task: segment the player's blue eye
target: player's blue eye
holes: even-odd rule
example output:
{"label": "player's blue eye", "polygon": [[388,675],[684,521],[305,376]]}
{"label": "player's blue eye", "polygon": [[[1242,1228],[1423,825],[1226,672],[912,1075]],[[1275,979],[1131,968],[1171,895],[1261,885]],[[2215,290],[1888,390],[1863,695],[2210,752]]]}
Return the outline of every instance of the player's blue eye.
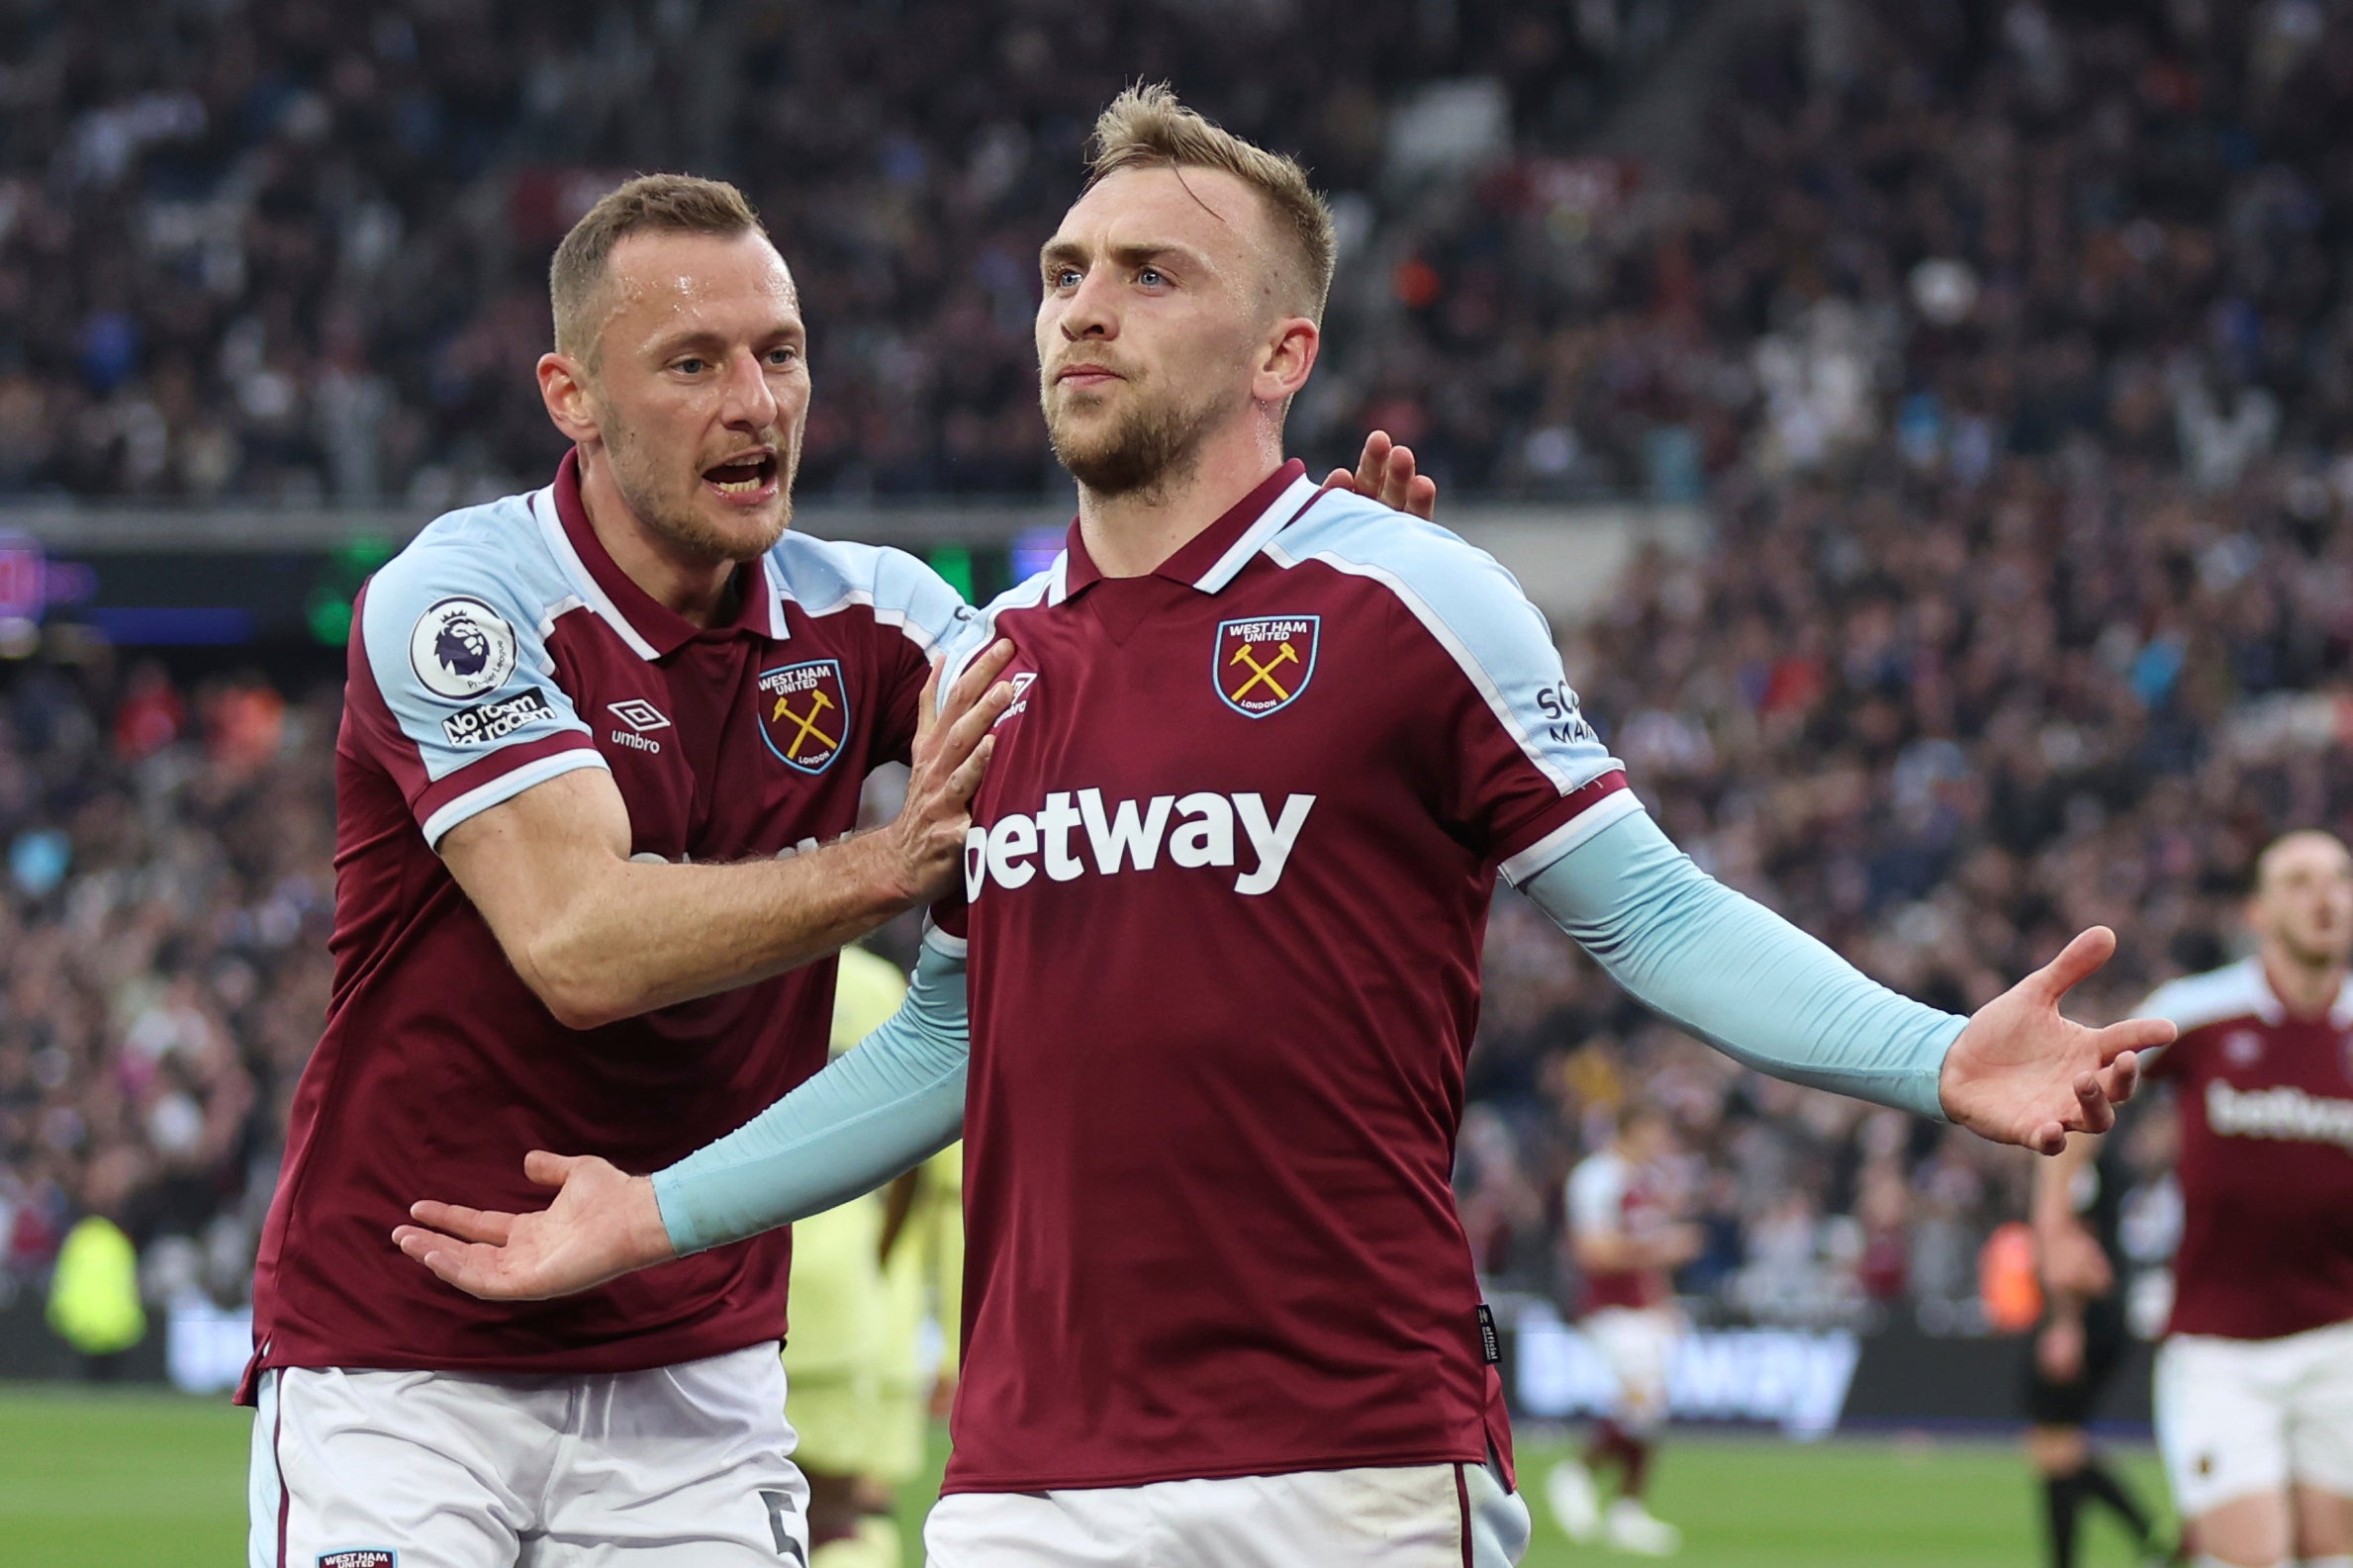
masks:
{"label": "player's blue eye", "polygon": [[706,362],[699,357],[690,356],[675,362],[674,367],[683,373],[691,375],[700,373],[705,367]]}
{"label": "player's blue eye", "polygon": [[1147,267],[1138,272],[1138,281],[1148,287],[1155,287],[1166,281],[1164,275],[1156,268]]}
{"label": "player's blue eye", "polygon": [[769,357],[772,364],[781,367],[789,366],[800,358],[799,349],[787,346],[771,350]]}

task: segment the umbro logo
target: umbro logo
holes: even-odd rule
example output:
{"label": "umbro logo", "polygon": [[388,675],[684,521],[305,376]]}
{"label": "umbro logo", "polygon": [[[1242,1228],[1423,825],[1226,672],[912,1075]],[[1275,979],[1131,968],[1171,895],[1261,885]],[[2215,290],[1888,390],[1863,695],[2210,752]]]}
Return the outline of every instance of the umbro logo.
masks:
{"label": "umbro logo", "polygon": [[1039,678],[1035,671],[1024,671],[1012,674],[1009,678],[1012,691],[1012,697],[1005,711],[999,715],[992,728],[1001,724],[1025,710],[1030,690]]}
{"label": "umbro logo", "polygon": [[641,698],[633,698],[608,704],[609,710],[631,728],[639,733],[670,727],[672,721],[650,702]]}

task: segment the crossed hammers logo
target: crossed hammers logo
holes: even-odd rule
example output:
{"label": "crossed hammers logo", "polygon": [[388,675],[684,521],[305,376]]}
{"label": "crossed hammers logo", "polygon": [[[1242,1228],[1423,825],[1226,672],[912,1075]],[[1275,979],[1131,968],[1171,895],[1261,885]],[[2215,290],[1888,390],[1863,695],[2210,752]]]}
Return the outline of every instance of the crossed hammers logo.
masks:
{"label": "crossed hammers logo", "polygon": [[1297,660],[1298,656],[1291,642],[1285,639],[1271,659],[1262,664],[1254,655],[1256,645],[1247,642],[1237,647],[1228,665],[1246,664],[1252,672],[1250,678],[1238,689],[1228,695],[1237,702],[1262,684],[1271,689],[1278,701],[1288,701],[1292,693],[1274,679],[1273,672]]}
{"label": "crossed hammers logo", "polygon": [[817,727],[817,718],[834,705],[823,690],[811,689],[812,703],[806,715],[794,711],[790,705],[788,695],[778,695],[770,720],[789,719],[800,727],[784,753],[789,760],[799,761],[801,746],[813,737],[820,745],[829,750],[838,746],[838,741]]}

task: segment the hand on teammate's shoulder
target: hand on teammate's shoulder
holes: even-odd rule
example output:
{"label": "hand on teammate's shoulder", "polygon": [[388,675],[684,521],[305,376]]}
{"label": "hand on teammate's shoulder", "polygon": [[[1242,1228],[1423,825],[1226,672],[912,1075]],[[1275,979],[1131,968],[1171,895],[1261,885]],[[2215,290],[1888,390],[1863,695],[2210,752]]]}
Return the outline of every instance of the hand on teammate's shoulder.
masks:
{"label": "hand on teammate's shoulder", "polygon": [[1326,489],[1343,489],[1425,520],[1434,520],[1437,496],[1436,481],[1420,474],[1411,449],[1394,443],[1386,431],[1374,430],[1367,438],[1357,469],[1335,468],[1324,483]]}

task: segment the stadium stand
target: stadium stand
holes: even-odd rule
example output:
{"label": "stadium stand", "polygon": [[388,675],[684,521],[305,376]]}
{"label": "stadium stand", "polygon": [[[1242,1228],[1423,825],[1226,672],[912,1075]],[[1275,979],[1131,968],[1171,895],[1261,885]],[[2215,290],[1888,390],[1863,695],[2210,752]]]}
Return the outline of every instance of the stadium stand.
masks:
{"label": "stadium stand", "polygon": [[[931,0],[886,8],[677,3],[606,9],[590,29],[560,3],[384,5],[364,28],[291,0],[208,8],[147,1],[125,12],[34,5],[3,20],[10,117],[0,151],[0,493],[411,501],[431,507],[535,482],[560,450],[524,370],[545,346],[544,257],[580,211],[630,171],[684,165],[743,184],[784,245],[810,308],[821,386],[801,473],[803,494],[1044,493],[1054,474],[1034,408],[1035,246],[1067,204],[1084,127],[1128,74],[1241,84],[1222,108],[1237,130],[1303,152],[1338,193],[1355,241],[1447,168],[1523,134],[1561,142],[1608,104],[1610,85],[1665,42],[1688,0],[1601,0],[1572,29],[1496,0],[1096,8],[1067,27],[1045,7],[1009,13]],[[1383,275],[1365,268],[1342,316],[1382,313]],[[1410,139],[1383,131],[1423,84],[1454,85],[1420,102]],[[1280,88],[1257,63],[1284,59]]]}
{"label": "stadium stand", "polygon": [[[981,35],[963,7],[900,6],[901,52],[847,8],[663,7],[676,31],[609,18],[585,47],[541,6],[394,9],[346,39],[300,5],[246,6],[234,29],[177,6],[13,14],[0,190],[0,492],[437,503],[536,481],[554,448],[522,369],[543,344],[539,256],[609,171],[681,162],[743,178],[777,228],[813,306],[820,381],[803,486],[815,494],[1047,493],[1029,386],[1030,247],[1070,190],[1078,130],[1116,69],[1163,73],[1245,133],[1302,149],[1339,192],[1349,243],[1328,370],[1295,416],[1303,449],[1387,426],[1458,496],[1705,498],[1715,542],[1698,560],[1645,556],[1595,618],[1566,629],[1569,672],[1662,824],[1713,873],[1776,905],[1893,983],[1954,1009],[1974,1006],[2095,920],[2124,938],[2084,1011],[2113,1016],[2159,980],[2217,961],[2251,852],[2282,823],[2345,824],[2353,601],[2353,322],[2337,280],[2353,206],[2353,19],[2310,0],[1982,5],[1824,0],[1731,34],[1687,163],[1591,154],[1695,5],[1579,5],[1574,26],[1464,2],[1452,35],[1407,47],[1426,6],[1295,4],[1269,36],[1208,5],[1100,13],[1049,46],[1042,22]],[[142,1246],[153,1292],[240,1290],[289,1087],[323,1010],[333,691],[106,663],[0,674],[0,1267],[34,1278],[77,1213],[112,1209]],[[1846,1323],[1892,1307],[1939,1329],[1969,1324],[1983,1238],[2024,1207],[2024,1154],[1755,1077],[1633,1010],[1543,919],[1508,895],[1497,903],[1459,1187],[1488,1273],[1541,1293],[1558,1285],[1559,1178],[1628,1093],[1673,1108],[1711,1247],[1682,1283],[1727,1320]],[[1399,152],[1449,138],[1502,151],[1443,180]],[[1280,92],[1249,64],[1312,36]]]}

